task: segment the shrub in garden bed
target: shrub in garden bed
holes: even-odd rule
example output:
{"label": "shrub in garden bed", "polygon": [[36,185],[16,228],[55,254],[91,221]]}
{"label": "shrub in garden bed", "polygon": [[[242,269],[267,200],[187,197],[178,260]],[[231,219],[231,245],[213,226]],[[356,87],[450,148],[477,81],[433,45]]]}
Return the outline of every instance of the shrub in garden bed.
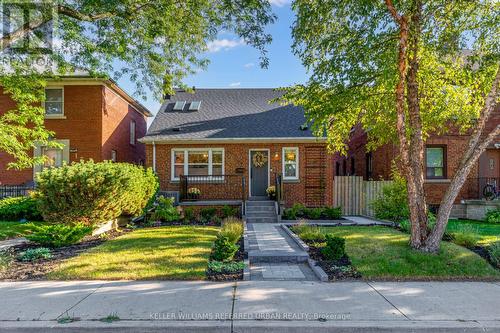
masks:
{"label": "shrub in garden bed", "polygon": [[282,218],[285,220],[295,220],[299,218],[304,218],[314,220],[318,220],[325,219],[334,220],[341,219],[342,212],[341,207],[326,207],[308,208],[298,202],[290,208],[284,210]]}
{"label": "shrub in garden bed", "polygon": [[151,217],[152,220],[157,220],[161,221],[168,222],[178,221],[180,218],[180,214],[178,210],[174,205],[175,199],[170,197],[166,198],[162,196],[160,196],[157,201],[158,203]]}
{"label": "shrub in garden bed", "polygon": [[350,260],[345,250],[345,239],[331,234],[326,234],[321,231],[321,228],[316,225],[307,225],[302,223],[291,227],[292,231],[299,236],[299,238],[309,245],[309,254],[325,272],[328,276],[330,280],[337,280],[351,278],[359,278],[361,276],[352,265]]}
{"label": "shrub in garden bed", "polygon": [[59,168],[49,168],[38,174],[37,179],[37,189],[35,196],[38,202],[38,207],[45,221],[72,224],[82,223],[88,225],[93,225],[117,218],[122,215],[135,216],[142,214],[145,208],[151,201],[158,188],[158,181],[156,176],[150,168],[146,169],[142,167],[126,163],[118,163],[106,162],[96,163],[89,161],[65,165]]}
{"label": "shrub in garden bed", "polygon": [[93,228],[82,224],[78,224],[73,226],[61,224],[36,226],[31,234],[25,236],[26,238],[31,241],[40,245],[53,248],[57,248],[75,244],[81,241],[83,238],[91,233]]}
{"label": "shrub in garden bed", "polygon": [[218,281],[240,279],[243,277],[243,271],[244,265],[241,261],[243,258],[243,244],[242,237],[244,230],[243,222],[236,218],[230,217],[223,220],[221,229],[213,246],[209,264],[206,273],[209,279]]}
{"label": "shrub in garden bed", "polygon": [[23,219],[35,221],[41,221],[42,217],[37,207],[37,202],[34,198],[30,197],[11,197],[11,198],[0,199],[0,220],[11,221]]}
{"label": "shrub in garden bed", "polygon": [[407,200],[408,196],[407,195],[406,183],[403,177],[402,177],[395,172],[393,172],[393,181],[390,185],[385,185],[382,190],[382,194],[370,204],[375,213],[375,217],[380,219],[393,221],[394,222],[399,222],[409,217],[409,210]]}
{"label": "shrub in garden bed", "polygon": [[232,260],[239,248],[239,246],[232,242],[229,237],[222,235],[224,234],[219,234],[215,240],[213,249],[212,254],[212,259],[219,261],[228,261]]}
{"label": "shrub in garden bed", "polygon": [[486,213],[485,217],[485,221],[489,223],[500,223],[500,209],[495,209],[491,210],[488,210]]}
{"label": "shrub in garden bed", "polygon": [[27,262],[34,261],[42,259],[50,259],[52,258],[52,254],[50,250],[50,249],[43,247],[38,247],[40,248],[35,248],[29,249],[19,254],[18,259],[21,261]]}

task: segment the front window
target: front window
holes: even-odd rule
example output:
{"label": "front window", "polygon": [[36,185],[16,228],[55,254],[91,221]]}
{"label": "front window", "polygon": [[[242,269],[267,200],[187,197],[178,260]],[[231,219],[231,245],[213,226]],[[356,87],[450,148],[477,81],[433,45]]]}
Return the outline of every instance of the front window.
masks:
{"label": "front window", "polygon": [[446,172],[445,147],[433,147],[431,146],[426,148],[426,174],[427,178],[432,179],[442,179],[446,177]]}
{"label": "front window", "polygon": [[293,179],[295,180],[299,178],[299,152],[298,148],[283,148],[283,179]]}
{"label": "front window", "polygon": [[130,143],[131,145],[135,145],[136,139],[136,125],[135,121],[131,121],[130,124]]}
{"label": "front window", "polygon": [[64,115],[63,100],[63,88],[46,88],[45,91],[45,100],[44,104],[45,110],[45,114],[49,116],[52,115]]}
{"label": "front window", "polygon": [[223,175],[224,171],[224,149],[174,149],[172,152],[172,173],[171,180],[179,180],[181,175],[198,176],[218,176]]}
{"label": "front window", "polygon": [[42,147],[41,149],[42,155],[46,157],[44,162],[42,166],[42,169],[53,167],[58,167],[62,166],[63,160],[63,151],[62,149],[54,148]]}

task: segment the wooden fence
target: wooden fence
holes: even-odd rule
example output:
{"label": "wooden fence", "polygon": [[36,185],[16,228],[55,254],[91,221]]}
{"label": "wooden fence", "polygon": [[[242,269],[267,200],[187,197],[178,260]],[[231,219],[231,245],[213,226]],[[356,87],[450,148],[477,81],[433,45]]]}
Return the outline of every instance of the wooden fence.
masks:
{"label": "wooden fence", "polygon": [[384,186],[392,183],[392,181],[364,181],[362,176],[336,176],[334,180],[334,206],[341,206],[344,215],[362,215],[373,216],[374,213],[370,206],[371,202],[381,194]]}

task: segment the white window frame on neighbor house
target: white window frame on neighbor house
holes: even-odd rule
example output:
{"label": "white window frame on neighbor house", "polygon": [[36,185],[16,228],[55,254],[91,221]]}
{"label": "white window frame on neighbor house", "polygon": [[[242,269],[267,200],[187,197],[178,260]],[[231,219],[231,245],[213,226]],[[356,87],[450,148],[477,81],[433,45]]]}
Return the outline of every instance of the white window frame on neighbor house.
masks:
{"label": "white window frame on neighbor house", "polygon": [[[180,177],[175,177],[175,165],[176,167],[175,158],[175,152],[181,152],[184,154],[183,167],[183,175],[189,175],[188,171],[189,169],[189,152],[195,152],[204,151],[208,152],[208,176],[199,176],[200,180],[204,178],[209,179],[222,180],[225,178],[223,177],[225,170],[225,152],[224,148],[175,148],[171,150],[171,181],[180,181]],[[221,175],[213,175],[213,161],[212,157],[213,155],[213,151],[222,151],[222,156]],[[179,162],[177,165],[181,165]]]}
{"label": "white window frame on neighbor house", "polygon": [[129,129],[130,133],[130,140],[129,140],[131,145],[135,145],[136,143],[136,122],[133,120],[131,120]]}
{"label": "white window frame on neighbor house", "polygon": [[[53,141],[64,145],[65,146],[61,149],[62,151],[62,162],[65,163],[63,162],[69,163],[70,161],[69,155],[70,145],[70,140],[64,139],[61,139],[57,140],[53,140]],[[34,149],[34,157],[38,157],[42,156],[43,148],[44,150],[45,146],[37,144]],[[34,173],[34,180],[37,173],[42,171],[43,167],[42,165],[36,164],[33,169]]]}
{"label": "white window frame on neighbor house", "polygon": [[45,110],[45,118],[48,119],[66,119],[64,109],[64,86],[52,86],[45,88],[45,95],[46,95],[48,90],[61,90],[61,95],[62,93],[61,100],[61,113],[53,114],[47,114],[46,111],[46,101],[43,102],[43,106]]}
{"label": "white window frame on neighbor house", "polygon": [[[299,148],[297,147],[283,147],[282,150],[282,170],[283,180],[299,180],[299,174],[300,176],[299,169]],[[288,178],[285,173],[285,168],[286,164],[295,164],[296,175],[292,177],[288,176]],[[286,153],[287,149],[289,151],[293,150],[294,152],[295,150],[296,158],[295,162],[289,163],[286,162]]]}

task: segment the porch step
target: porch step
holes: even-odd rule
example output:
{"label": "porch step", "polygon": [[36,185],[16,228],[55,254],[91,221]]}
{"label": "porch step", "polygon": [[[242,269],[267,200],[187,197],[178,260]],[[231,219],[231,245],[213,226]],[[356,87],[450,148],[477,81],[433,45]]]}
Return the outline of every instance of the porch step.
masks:
{"label": "porch step", "polygon": [[272,217],[250,217],[250,219],[247,215],[247,223],[278,223],[277,218],[276,216]]}
{"label": "porch step", "polygon": [[247,204],[247,208],[246,206],[248,212],[263,213],[265,212],[274,214],[276,211],[275,206],[248,206]]}
{"label": "porch step", "polygon": [[249,210],[248,212],[247,210],[246,217],[249,218],[264,218],[269,217],[274,218],[276,217],[276,213],[274,210],[266,211],[259,211]]}
{"label": "porch step", "polygon": [[275,205],[275,201],[267,200],[263,201],[246,201],[247,208],[248,207],[264,207],[262,206],[270,207],[268,206],[274,207]]}
{"label": "porch step", "polygon": [[248,254],[249,261],[252,265],[252,263],[300,263],[307,262],[308,257],[307,253],[303,251],[299,251],[290,253],[290,252],[281,251],[277,250],[278,251],[249,251]]}

